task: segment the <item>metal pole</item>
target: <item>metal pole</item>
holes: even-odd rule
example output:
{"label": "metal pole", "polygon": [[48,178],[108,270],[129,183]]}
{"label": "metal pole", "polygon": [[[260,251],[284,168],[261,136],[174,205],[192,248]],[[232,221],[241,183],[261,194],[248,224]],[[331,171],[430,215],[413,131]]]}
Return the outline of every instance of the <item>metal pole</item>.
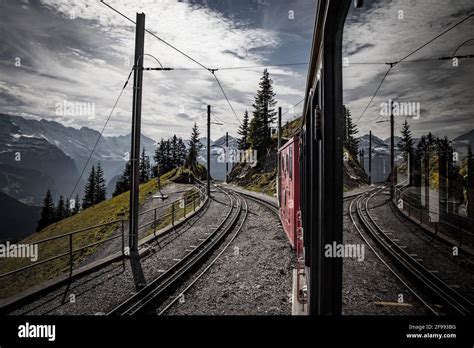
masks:
{"label": "metal pole", "polygon": [[226,158],[226,184],[228,181],[228,158],[229,154],[228,153],[229,149],[228,140],[228,132],[226,132],[226,146],[225,150]]}
{"label": "metal pole", "polygon": [[278,107],[278,133],[277,154],[277,191],[278,203],[279,207],[281,203],[280,192],[280,167],[281,165],[280,160],[280,156],[278,152],[281,147],[282,135],[282,128],[281,124],[282,120],[282,107]]}
{"label": "metal pole", "polygon": [[211,107],[209,104],[207,107],[207,193],[210,198],[210,186],[211,176],[210,174],[211,148],[210,142],[211,132],[210,128],[211,124]]}
{"label": "metal pole", "polygon": [[395,166],[394,147],[394,122],[393,107],[391,107],[390,123],[391,129],[391,197],[392,201],[394,199],[395,175],[394,170]]}
{"label": "metal pole", "polygon": [[139,199],[139,168],[140,146],[141,122],[142,89],[143,77],[143,63],[145,28],[145,14],[141,13],[137,13],[134,70],[133,104],[132,113],[131,155],[130,153],[131,167],[131,180],[130,203],[130,217],[129,242],[131,255],[138,253],[138,221]]}
{"label": "metal pole", "polygon": [[369,131],[369,167],[369,185],[373,184],[372,183],[372,131]]}

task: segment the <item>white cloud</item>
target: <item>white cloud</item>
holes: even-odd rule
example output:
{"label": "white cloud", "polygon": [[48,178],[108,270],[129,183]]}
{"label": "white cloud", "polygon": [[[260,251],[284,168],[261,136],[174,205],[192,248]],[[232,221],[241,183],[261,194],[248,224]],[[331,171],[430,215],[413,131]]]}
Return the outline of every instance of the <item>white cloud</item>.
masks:
{"label": "white cloud", "polygon": [[[23,56],[34,56],[34,67],[29,70],[25,67],[9,74],[8,91],[24,102],[20,111],[17,104],[1,106],[5,112],[19,112],[51,118],[56,101],[79,101],[95,102],[97,118],[90,120],[72,116],[67,121],[70,125],[82,126],[86,125],[100,130],[128,74],[134,51],[134,25],[96,0],[85,0],[78,2],[62,0],[41,0],[58,22],[56,31],[41,34],[67,41],[63,47],[53,49],[39,43],[31,43],[26,50],[19,42],[15,50],[25,50]],[[274,50],[282,44],[278,32],[261,28],[254,28],[232,20],[215,11],[183,2],[156,0],[145,0],[138,2],[115,0],[110,4],[134,20],[136,11],[146,12],[146,27],[210,68],[266,64],[267,58],[264,52]],[[154,137],[169,136],[171,131],[187,137],[191,126],[190,120],[177,117],[183,107],[191,119],[200,120],[208,102],[216,110],[220,110],[221,118],[232,123],[236,121],[211,74],[204,70],[177,70],[168,72],[145,71],[144,80],[143,109],[143,132]],[[216,72],[238,115],[242,117],[244,110],[250,108],[263,69],[246,70],[225,70]],[[271,69],[275,82],[275,89],[287,104],[302,96],[305,78],[288,68]],[[155,55],[165,67],[188,68],[200,68],[196,64],[153,37],[147,34],[145,40],[145,53]],[[131,80],[105,133],[110,134],[123,134],[129,132],[131,115]],[[153,59],[145,57],[145,66],[157,66]],[[46,24],[41,23],[36,30],[52,29]],[[235,133],[236,125],[229,125],[227,130]],[[68,39],[68,35],[75,35],[74,40]]]}

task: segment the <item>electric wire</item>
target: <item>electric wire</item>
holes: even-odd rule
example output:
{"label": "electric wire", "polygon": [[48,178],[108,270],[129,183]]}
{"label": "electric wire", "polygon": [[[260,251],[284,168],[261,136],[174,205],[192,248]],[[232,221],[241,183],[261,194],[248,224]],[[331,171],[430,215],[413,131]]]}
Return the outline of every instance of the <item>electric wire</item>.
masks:
{"label": "electric wire", "polygon": [[69,194],[68,202],[70,202],[79,184],[80,180],[81,180],[88,165],[98,145],[100,140],[101,139],[110,119],[118,104],[127,86],[134,69],[132,68],[128,76],[126,81],[119,94],[105,122],[95,143],[90,153],[86,162],[83,167],[79,176],[70,195]]}

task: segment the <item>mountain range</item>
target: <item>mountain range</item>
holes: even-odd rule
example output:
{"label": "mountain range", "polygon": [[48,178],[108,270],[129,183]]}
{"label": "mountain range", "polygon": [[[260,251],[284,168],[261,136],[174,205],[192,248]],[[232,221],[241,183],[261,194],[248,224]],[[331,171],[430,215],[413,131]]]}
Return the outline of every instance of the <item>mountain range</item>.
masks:
{"label": "mountain range", "polygon": [[[83,192],[84,184],[91,167],[100,161],[103,168],[106,183],[122,172],[128,157],[132,135],[109,137],[101,136],[99,132],[86,127],[79,128],[66,127],[59,123],[53,121],[28,119],[18,116],[13,116],[0,114],[0,190],[27,204],[39,204],[47,189],[50,188],[55,199],[61,194],[67,196],[71,193],[76,182],[87,161],[93,146],[99,137],[101,137],[90,161],[86,167],[82,178],[79,182],[76,192],[81,196]],[[153,156],[156,142],[152,139],[142,135],[141,143],[148,155]]]}

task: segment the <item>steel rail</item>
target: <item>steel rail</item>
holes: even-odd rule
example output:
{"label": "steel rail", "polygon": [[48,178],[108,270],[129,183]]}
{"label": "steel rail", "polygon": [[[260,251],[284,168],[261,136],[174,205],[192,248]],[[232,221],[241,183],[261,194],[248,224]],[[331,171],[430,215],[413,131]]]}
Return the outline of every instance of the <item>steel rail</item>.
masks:
{"label": "steel rail", "polygon": [[[181,299],[184,294],[189,291],[196,282],[204,276],[207,272],[215,263],[228,248],[233,242],[239,234],[248,216],[248,205],[246,201],[242,200],[244,204],[244,216],[240,224],[237,228],[234,234],[230,240],[219,253],[203,271],[184,289],[163,309],[159,313],[158,315],[162,315],[170,309],[177,301]],[[234,192],[238,196],[241,194]]]}
{"label": "steel rail", "polygon": [[[223,220],[205,240],[166,271],[134,295],[126,300],[110,311],[107,315],[135,315],[143,311],[150,303],[155,301],[167,292],[193,268],[198,262],[203,260],[214,248],[233,226],[240,215],[242,207],[235,200],[231,195],[223,191],[231,200],[231,208]],[[230,223],[226,226],[225,225],[230,219]],[[237,210],[233,217],[232,215]]]}
{"label": "steel rail", "polygon": [[370,194],[365,201],[365,216],[362,207],[363,198],[359,198],[357,204],[357,213],[360,219],[363,223],[366,229],[390,257],[416,280],[435,297],[440,300],[450,309],[456,313],[466,315],[472,313],[473,305],[469,300],[452,288],[411,256],[385,233],[375,221],[369,210],[369,203],[371,199],[382,191],[382,189]]}
{"label": "steel rail", "polygon": [[[375,255],[390,272],[411,292],[423,305],[435,315],[439,315],[437,311],[428,303],[424,300],[422,296],[401,277],[383,258],[372,245],[369,241],[367,237],[363,234],[361,229],[356,222],[353,212],[353,206],[356,202],[356,208],[357,216],[359,216],[358,207],[359,201],[369,192],[364,192],[363,194],[355,196],[351,202],[349,208],[349,213],[352,223],[356,229],[358,233],[367,245],[372,251]],[[361,220],[365,228],[364,222]]]}

